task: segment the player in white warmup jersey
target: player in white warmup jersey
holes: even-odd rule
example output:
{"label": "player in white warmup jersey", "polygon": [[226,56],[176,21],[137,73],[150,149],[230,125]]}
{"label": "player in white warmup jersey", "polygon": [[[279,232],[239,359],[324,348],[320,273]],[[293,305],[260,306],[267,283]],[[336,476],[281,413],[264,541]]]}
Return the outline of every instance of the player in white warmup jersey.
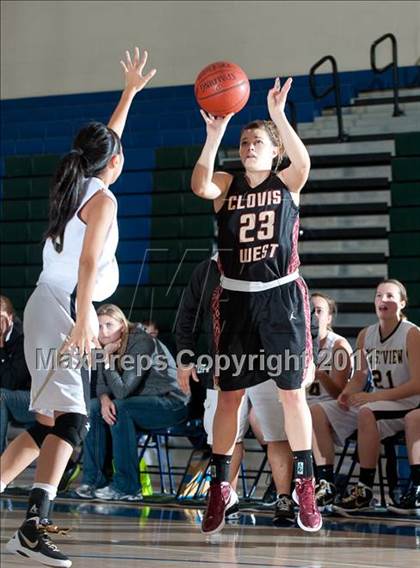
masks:
{"label": "player in white warmup jersey", "polygon": [[[358,337],[354,376],[335,401],[324,402],[311,408],[314,422],[314,454],[317,465],[334,465],[334,441],[344,444],[346,438],[357,430],[360,467],[360,481],[353,487],[349,496],[345,497],[335,506],[336,510],[346,513],[369,509],[373,495],[373,485],[379,454],[381,440],[391,436],[404,429],[404,418],[406,414],[417,407],[420,402],[420,329],[414,324],[406,320],[402,312],[407,303],[407,294],[404,286],[397,280],[388,279],[378,285],[375,297],[375,309],[379,322],[362,330]],[[373,389],[368,389],[369,377],[373,378]],[[330,494],[335,495],[335,488],[331,483]]]}
{"label": "player in white warmup jersey", "polygon": [[[315,376],[315,380],[307,389],[307,401],[310,408],[319,403],[336,400],[346,385],[352,374],[352,348],[348,341],[342,336],[333,331],[333,319],[337,312],[336,303],[334,299],[327,295],[319,292],[314,292],[311,296],[315,316],[318,321],[318,332],[319,346]],[[318,507],[322,510],[334,500],[335,494],[329,493],[334,484],[334,468],[332,464],[322,465],[316,464],[316,496]]]}
{"label": "player in white warmup jersey", "polygon": [[88,429],[86,394],[89,382],[85,380],[89,365],[85,365],[86,373],[82,374],[79,364],[90,357],[92,346],[100,347],[97,337],[99,325],[92,301],[102,301],[114,292],[118,284],[118,268],[115,257],[118,242],[117,207],[116,198],[108,188],[120,175],[124,160],[121,143],[121,137],[132,101],[154,75],[155,69],[143,76],[142,71],[146,63],[147,53],[141,58],[137,47],[133,62],[127,50],[126,60],[121,62],[125,73],[126,85],[119,102],[107,126],[97,122],[89,124],[78,133],[73,143],[73,149],[63,157],[56,172],[50,198],[50,222],[46,232],[43,253],[43,268],[36,287],[25,308],[24,318],[25,356],[32,380],[30,409],[36,412],[36,424],[18,437],[8,447],[1,458],[0,491],[33,461],[38,458],[35,480],[31,491],[25,520],[7,544],[9,552],[17,553],[33,567],[34,561],[51,566],[70,567],[72,563],[50,540],[43,522],[56,495],[58,485],[74,448],[80,445]]}
{"label": "player in white warmup jersey", "polygon": [[322,402],[336,399],[341,393],[351,376],[352,370],[352,348],[348,341],[342,336],[334,332],[332,327],[333,319],[336,313],[336,304],[333,298],[320,292],[313,292],[311,296],[315,316],[318,320],[318,330],[319,347],[316,365],[315,380],[307,389],[307,401],[309,406]]}

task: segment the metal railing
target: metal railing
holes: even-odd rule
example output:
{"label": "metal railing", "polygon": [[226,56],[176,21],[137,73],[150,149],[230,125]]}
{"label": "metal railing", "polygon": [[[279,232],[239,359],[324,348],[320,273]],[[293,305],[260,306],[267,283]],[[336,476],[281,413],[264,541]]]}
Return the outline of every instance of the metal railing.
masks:
{"label": "metal railing", "polygon": [[287,105],[290,111],[290,122],[296,133],[298,133],[297,118],[297,113],[296,104],[291,100],[287,99],[286,101],[286,105]]}
{"label": "metal railing", "polygon": [[[398,56],[397,41],[395,35],[391,33],[386,33],[373,42],[370,49],[370,57],[371,67],[374,72],[378,74],[385,72],[392,66],[393,82],[393,101],[394,107],[393,116],[395,117],[404,115],[404,111],[400,109],[398,98],[399,81],[398,70]],[[380,69],[376,66],[376,48],[387,39],[391,40],[392,48],[392,61]]]}
{"label": "metal railing", "polygon": [[[310,68],[309,81],[310,89],[313,97],[318,100],[323,98],[333,92],[335,96],[335,103],[338,128],[338,138],[342,143],[350,138],[344,131],[343,122],[341,101],[340,82],[336,59],[331,55],[326,55],[317,62]],[[318,92],[316,84],[315,73],[318,68],[323,65],[326,61],[330,61],[332,66],[332,73],[333,79],[332,84],[321,93]]]}

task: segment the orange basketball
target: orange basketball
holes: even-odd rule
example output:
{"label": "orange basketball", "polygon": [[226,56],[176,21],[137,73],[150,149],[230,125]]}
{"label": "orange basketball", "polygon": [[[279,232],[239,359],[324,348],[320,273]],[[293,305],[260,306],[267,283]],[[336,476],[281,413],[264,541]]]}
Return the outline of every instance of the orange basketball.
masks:
{"label": "orange basketball", "polygon": [[200,107],[210,114],[216,116],[224,116],[230,113],[235,113],[240,111],[248,101],[250,93],[250,86],[248,78],[246,74],[239,66],[234,63],[225,61],[219,61],[206,66],[197,76],[194,90],[196,99]]}

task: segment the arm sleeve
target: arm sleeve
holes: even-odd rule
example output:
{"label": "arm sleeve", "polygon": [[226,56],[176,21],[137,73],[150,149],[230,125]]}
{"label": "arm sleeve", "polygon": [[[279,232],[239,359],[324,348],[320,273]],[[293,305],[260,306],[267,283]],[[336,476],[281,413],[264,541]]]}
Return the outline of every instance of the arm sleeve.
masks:
{"label": "arm sleeve", "polygon": [[148,371],[144,370],[142,365],[137,363],[137,356],[147,355],[151,357],[155,349],[155,345],[152,338],[145,332],[136,332],[130,335],[129,346],[125,354],[121,359],[121,364],[124,370],[121,372],[116,368],[103,369],[103,373],[106,384],[116,399],[121,399],[126,398],[136,391],[137,391],[145,376]]}

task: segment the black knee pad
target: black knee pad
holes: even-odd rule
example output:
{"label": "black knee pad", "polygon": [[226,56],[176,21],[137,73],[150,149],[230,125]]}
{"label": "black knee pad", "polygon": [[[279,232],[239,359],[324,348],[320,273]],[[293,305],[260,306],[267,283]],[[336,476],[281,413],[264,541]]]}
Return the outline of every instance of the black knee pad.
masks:
{"label": "black knee pad", "polygon": [[89,429],[89,424],[88,417],[82,414],[76,413],[68,413],[60,415],[55,421],[55,424],[50,433],[62,439],[68,443],[74,448],[78,447],[83,441]]}
{"label": "black knee pad", "polygon": [[52,433],[52,427],[44,425],[37,421],[34,425],[27,429],[27,433],[31,436],[40,449],[42,445],[46,436]]}

